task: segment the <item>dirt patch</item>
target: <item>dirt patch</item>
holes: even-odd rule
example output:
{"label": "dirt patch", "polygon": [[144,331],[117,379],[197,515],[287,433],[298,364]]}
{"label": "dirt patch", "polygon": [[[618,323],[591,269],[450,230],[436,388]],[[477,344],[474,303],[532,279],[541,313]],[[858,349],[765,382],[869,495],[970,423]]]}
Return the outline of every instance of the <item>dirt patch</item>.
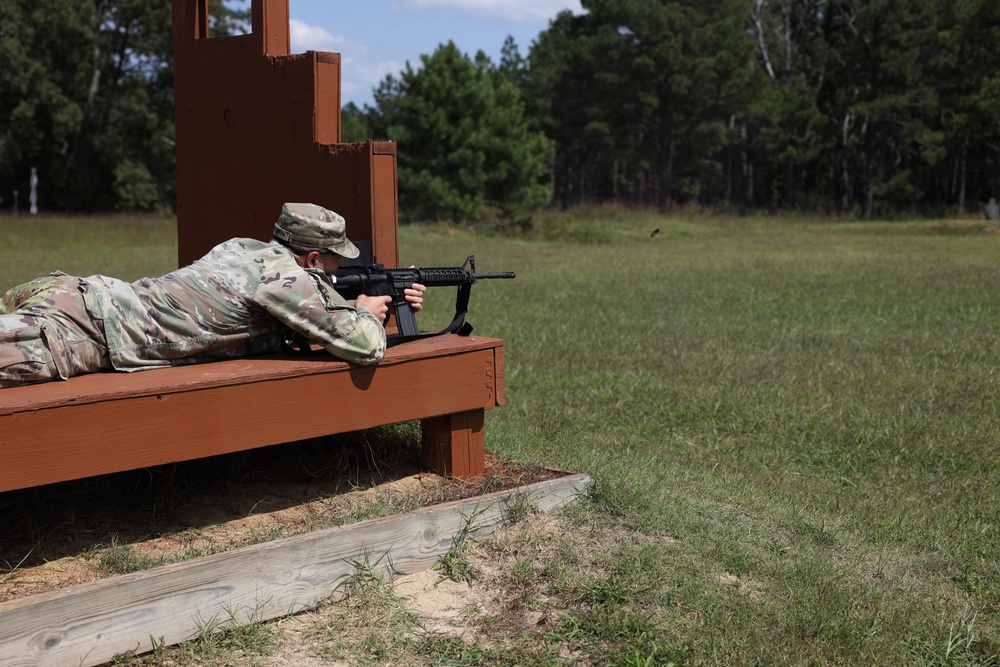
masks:
{"label": "dirt patch", "polygon": [[763,584],[752,577],[748,577],[742,576],[728,572],[725,572],[717,577],[718,583],[736,590],[739,594],[747,596],[755,600],[760,600],[763,596],[762,592]]}
{"label": "dirt patch", "polygon": [[468,612],[478,611],[485,607],[488,601],[488,593],[480,588],[475,588],[466,581],[456,581],[442,577],[439,572],[431,569],[396,578],[393,585],[394,591],[403,601],[408,610],[420,617],[424,631],[447,633],[468,640],[475,634],[474,617]]}
{"label": "dirt patch", "polygon": [[562,472],[487,455],[487,474],[468,480],[449,479],[419,470],[419,448],[413,433],[397,427],[260,449],[226,456],[21,491],[0,493],[0,602],[110,576],[298,534],[506,489],[560,476]]}
{"label": "dirt patch", "polygon": [[[360,586],[339,602],[279,620],[276,624],[280,635],[277,649],[262,657],[261,664],[271,667],[308,667],[371,664],[407,666],[448,663],[448,657],[435,653],[440,645],[462,653],[458,646],[466,646],[470,656],[479,650],[502,654],[513,637],[522,642],[539,642],[563,612],[544,601],[543,587],[533,588],[529,605],[522,582],[515,583],[514,563],[527,556],[533,567],[543,567],[536,559],[553,554],[551,543],[568,527],[549,514],[533,514],[513,525],[502,526],[482,542],[475,541],[461,556],[468,559],[473,577],[456,581],[444,575],[440,569],[430,569]],[[562,657],[570,664],[574,657],[567,651]],[[166,665],[164,661],[151,661],[145,664]]]}
{"label": "dirt patch", "polygon": [[[409,666],[432,664],[518,664],[517,656],[553,654],[560,664],[589,664],[574,642],[552,642],[564,617],[572,611],[560,595],[583,587],[590,573],[590,558],[578,554],[580,562],[566,563],[566,550],[579,548],[574,536],[582,528],[555,514],[530,514],[515,523],[503,525],[487,537],[473,542],[460,556],[468,561],[470,578],[454,581],[438,569],[429,569],[357,589],[341,601],[276,622],[280,632],[279,646],[261,660],[268,667],[344,666],[358,664]],[[596,556],[614,550],[621,538],[640,540],[644,537],[598,528],[586,543]],[[149,662],[161,666],[167,662]]]}

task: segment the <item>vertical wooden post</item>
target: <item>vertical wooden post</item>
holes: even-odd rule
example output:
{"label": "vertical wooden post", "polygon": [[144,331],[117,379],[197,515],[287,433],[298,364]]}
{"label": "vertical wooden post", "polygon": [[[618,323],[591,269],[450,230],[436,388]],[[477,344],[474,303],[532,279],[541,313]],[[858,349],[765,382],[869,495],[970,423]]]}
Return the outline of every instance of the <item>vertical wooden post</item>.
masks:
{"label": "vertical wooden post", "polygon": [[209,16],[207,0],[182,0],[174,3],[172,9],[173,39],[175,44],[180,41],[185,40],[189,41],[207,39],[209,35]]}
{"label": "vertical wooden post", "polygon": [[251,2],[251,11],[252,33],[262,54],[270,56],[286,55],[290,54],[290,34],[289,5],[288,0],[270,0],[263,2],[259,1]]}
{"label": "vertical wooden post", "polygon": [[443,475],[465,478],[485,473],[484,409],[470,411],[423,419],[422,425],[423,462],[426,467]]}

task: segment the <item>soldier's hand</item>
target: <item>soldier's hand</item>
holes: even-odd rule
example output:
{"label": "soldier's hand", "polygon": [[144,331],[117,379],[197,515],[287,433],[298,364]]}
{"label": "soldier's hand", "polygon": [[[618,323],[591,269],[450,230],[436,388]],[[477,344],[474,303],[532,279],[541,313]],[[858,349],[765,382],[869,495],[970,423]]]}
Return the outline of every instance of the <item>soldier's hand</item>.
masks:
{"label": "soldier's hand", "polygon": [[418,283],[413,283],[410,288],[404,289],[404,296],[406,300],[410,305],[413,311],[419,311],[422,309],[423,295],[426,290],[426,286]]}
{"label": "soldier's hand", "polygon": [[362,294],[357,297],[355,304],[356,307],[364,307],[371,311],[380,322],[384,322],[388,313],[391,297],[387,296],[369,296]]}

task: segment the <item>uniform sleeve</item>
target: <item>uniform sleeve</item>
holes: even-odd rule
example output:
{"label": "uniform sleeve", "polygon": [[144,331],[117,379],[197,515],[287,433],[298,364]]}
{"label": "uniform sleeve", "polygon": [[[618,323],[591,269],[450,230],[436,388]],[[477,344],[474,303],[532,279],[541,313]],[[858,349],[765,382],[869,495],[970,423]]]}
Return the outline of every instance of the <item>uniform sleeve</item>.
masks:
{"label": "uniform sleeve", "polygon": [[318,344],[339,359],[358,364],[373,364],[382,360],[386,347],[386,336],[383,326],[369,310],[352,306],[338,294],[320,272],[304,270],[285,261],[285,266],[271,268],[265,263],[254,301],[276,319],[297,333]]}

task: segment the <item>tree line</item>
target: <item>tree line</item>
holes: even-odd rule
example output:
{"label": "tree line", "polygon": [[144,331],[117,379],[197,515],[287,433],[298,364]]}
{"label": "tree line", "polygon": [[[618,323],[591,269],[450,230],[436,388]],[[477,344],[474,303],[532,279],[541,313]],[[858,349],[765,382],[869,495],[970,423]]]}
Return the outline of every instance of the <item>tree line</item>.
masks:
{"label": "tree line", "polygon": [[[584,14],[560,13],[524,53],[509,39],[497,64],[481,53],[468,57],[450,42],[379,83],[373,105],[344,108],[343,140],[386,139],[398,141],[400,208],[403,220],[499,218],[521,222],[541,207],[611,202],[665,209],[690,205],[735,211],[790,209],[869,217],[978,211],[1000,188],[1000,4],[992,0],[624,0],[583,0]],[[172,204],[173,182],[169,4],[138,1],[0,0],[0,183],[13,183],[37,164],[51,183],[45,198],[65,210],[139,209]],[[212,11],[225,31],[235,18],[219,1]]]}
{"label": "tree line", "polygon": [[[144,211],[175,206],[175,180],[171,3],[167,0],[0,0],[0,208],[12,210],[17,190],[21,210],[26,209],[30,170],[37,168],[40,209],[69,212]],[[249,11],[236,11],[224,5],[223,0],[208,1],[214,36],[237,34],[249,19]]]}

